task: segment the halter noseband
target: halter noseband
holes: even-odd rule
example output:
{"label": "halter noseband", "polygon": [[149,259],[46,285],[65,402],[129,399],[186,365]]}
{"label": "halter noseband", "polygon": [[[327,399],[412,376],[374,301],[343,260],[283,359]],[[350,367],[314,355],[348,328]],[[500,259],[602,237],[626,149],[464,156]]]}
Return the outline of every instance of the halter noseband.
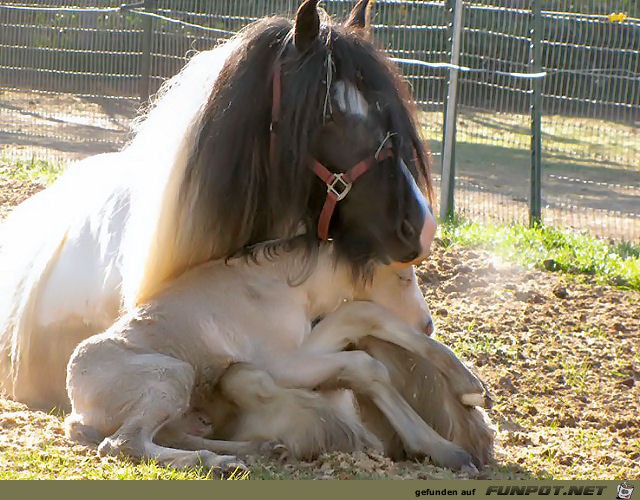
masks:
{"label": "halter noseband", "polygon": [[[327,195],[319,217],[317,235],[322,240],[328,240],[329,226],[338,201],[344,199],[351,189],[353,183],[376,164],[394,155],[390,145],[381,148],[374,155],[359,162],[344,173],[334,173],[328,170],[324,165],[313,157],[312,171],[327,185]],[[272,87],[272,102],[270,132],[270,159],[271,165],[275,165],[276,161],[277,131],[280,119],[282,78],[282,71],[280,59],[278,59],[274,67]]]}

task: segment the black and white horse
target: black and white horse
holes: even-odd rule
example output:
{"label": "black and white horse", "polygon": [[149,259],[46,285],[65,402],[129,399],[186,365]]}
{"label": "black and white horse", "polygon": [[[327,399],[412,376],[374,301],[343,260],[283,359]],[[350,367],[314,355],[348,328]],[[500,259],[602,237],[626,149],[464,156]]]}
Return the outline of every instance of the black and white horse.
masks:
{"label": "black and white horse", "polygon": [[343,26],[321,20],[316,1],[308,0],[301,5],[294,22],[278,17],[260,19],[224,45],[194,56],[178,75],[167,82],[148,114],[138,121],[133,139],[122,151],[89,158],[69,169],[54,185],[17,207],[0,230],[0,391],[37,407],[66,407],[65,368],[70,354],[80,341],[109,327],[120,314],[153,297],[168,282],[194,266],[213,259],[228,258],[259,242],[266,253],[279,250],[294,236],[304,235],[307,260],[312,267],[319,240],[332,238],[336,255],[349,263],[354,276],[366,276],[371,262],[410,262],[428,252],[436,227],[429,203],[431,187],[427,155],[419,139],[406,87],[388,59],[367,40],[364,14],[368,1],[360,0]]}

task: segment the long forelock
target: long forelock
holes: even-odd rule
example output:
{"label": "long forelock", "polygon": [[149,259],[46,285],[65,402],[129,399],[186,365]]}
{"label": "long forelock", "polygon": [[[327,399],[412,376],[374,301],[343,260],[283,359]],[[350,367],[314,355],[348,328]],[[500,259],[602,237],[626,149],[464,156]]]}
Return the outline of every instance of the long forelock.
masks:
{"label": "long forelock", "polygon": [[375,103],[380,99],[384,114],[387,120],[387,131],[393,133],[392,139],[395,150],[399,152],[414,176],[421,190],[433,201],[432,184],[430,169],[430,155],[418,129],[416,119],[416,109],[410,94],[409,87],[397,68],[384,53],[375,47],[373,43],[363,39],[357,33],[347,32],[335,40],[333,52],[334,56],[339,62],[339,79],[355,86],[369,103]]}
{"label": "long forelock", "polygon": [[[247,246],[266,240],[294,237],[302,222],[309,233],[315,234],[315,221],[309,217],[308,206],[314,179],[310,174],[308,153],[312,134],[322,125],[326,107],[328,64],[334,64],[337,72],[333,80],[358,89],[368,102],[377,94],[382,94],[391,130],[395,132],[394,143],[414,172],[430,186],[427,157],[416,129],[408,94],[397,72],[385,56],[369,43],[340,27],[323,25],[318,41],[305,53],[299,54],[291,43],[292,22],[282,18],[267,18],[251,25],[235,40],[235,46],[214,84],[202,115],[201,126],[187,165],[180,189],[180,205],[186,209],[184,234],[213,234],[206,258],[227,257]],[[277,128],[276,164],[271,165],[269,159],[269,125],[271,120],[272,78],[275,62],[279,57],[282,69],[282,95],[280,123]]]}

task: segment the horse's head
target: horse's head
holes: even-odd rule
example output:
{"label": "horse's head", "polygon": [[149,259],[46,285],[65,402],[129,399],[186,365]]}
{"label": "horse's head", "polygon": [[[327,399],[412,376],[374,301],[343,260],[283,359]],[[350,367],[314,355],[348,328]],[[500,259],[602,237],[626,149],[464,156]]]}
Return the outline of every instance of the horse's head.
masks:
{"label": "horse's head", "polygon": [[[316,175],[312,185],[312,205],[321,209],[317,219],[317,235],[322,239],[333,238],[338,250],[353,262],[365,262],[373,259],[385,262],[411,262],[428,253],[435,231],[435,220],[426,194],[431,189],[427,160],[408,105],[408,97],[398,75],[387,59],[368,41],[367,0],[359,1],[344,26],[322,26],[315,0],[306,0],[297,12],[292,45],[288,50],[300,73],[309,72],[314,65],[323,72],[318,77],[320,93],[309,101],[322,105],[314,111],[321,121],[312,132],[308,153],[310,164]],[[274,79],[274,89],[283,83]]]}
{"label": "horse's head", "polygon": [[[388,124],[389,120],[379,100],[370,105],[355,87],[340,81],[335,84],[332,94],[333,108],[330,120],[315,133],[310,149],[316,173],[314,196],[322,200],[322,209],[318,221],[318,236],[323,239],[331,236],[339,251],[352,260],[368,260],[372,258],[385,262],[411,262],[428,252],[435,232],[435,222],[430,205],[407,164],[418,160],[413,157],[404,161],[401,139],[396,141]],[[336,204],[333,214],[327,206],[334,198]],[[325,179],[318,173],[325,172]]]}
{"label": "horse's head", "polygon": [[225,256],[255,243],[286,239],[305,232],[310,248],[320,239],[332,239],[339,254],[353,264],[355,270],[363,270],[370,261],[408,263],[428,253],[436,226],[429,201],[431,189],[428,159],[415,124],[406,85],[388,58],[367,39],[367,0],[360,0],[343,26],[322,19],[315,0],[307,0],[300,6],[294,22],[281,18],[267,18],[249,26],[239,36],[204,106],[180,193],[191,213],[189,233],[211,235],[207,258]]}

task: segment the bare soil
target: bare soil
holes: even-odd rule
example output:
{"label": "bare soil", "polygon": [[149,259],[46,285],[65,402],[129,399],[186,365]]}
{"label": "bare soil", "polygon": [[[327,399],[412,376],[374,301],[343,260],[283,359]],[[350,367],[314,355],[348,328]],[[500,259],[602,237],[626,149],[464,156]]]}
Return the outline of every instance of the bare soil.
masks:
{"label": "bare soil", "polygon": [[[489,414],[497,429],[495,461],[481,473],[481,478],[629,479],[640,475],[640,293],[595,284],[585,279],[522,268],[502,262],[483,250],[454,247],[446,248],[437,241],[433,256],[418,271],[423,290],[438,327],[437,335],[473,366],[491,390],[495,403]],[[103,466],[95,450],[72,444],[63,436],[61,417],[32,411],[17,403],[0,398],[0,472],[29,466],[10,458],[29,450],[72,456],[85,466],[99,468]],[[327,454],[314,462],[285,464],[260,460],[252,462],[254,477],[319,478],[444,478],[467,477],[418,461],[397,463],[375,454]],[[0,218],[15,204],[41,188],[37,185],[0,179]],[[63,474],[69,477],[83,477],[83,471],[70,469]]]}
{"label": "bare soil", "polygon": [[126,140],[130,121],[135,114],[137,104],[134,100],[109,98],[91,97],[33,91],[0,91],[0,155],[29,161],[33,157],[45,160],[67,161],[80,159],[90,155],[117,150]]}

